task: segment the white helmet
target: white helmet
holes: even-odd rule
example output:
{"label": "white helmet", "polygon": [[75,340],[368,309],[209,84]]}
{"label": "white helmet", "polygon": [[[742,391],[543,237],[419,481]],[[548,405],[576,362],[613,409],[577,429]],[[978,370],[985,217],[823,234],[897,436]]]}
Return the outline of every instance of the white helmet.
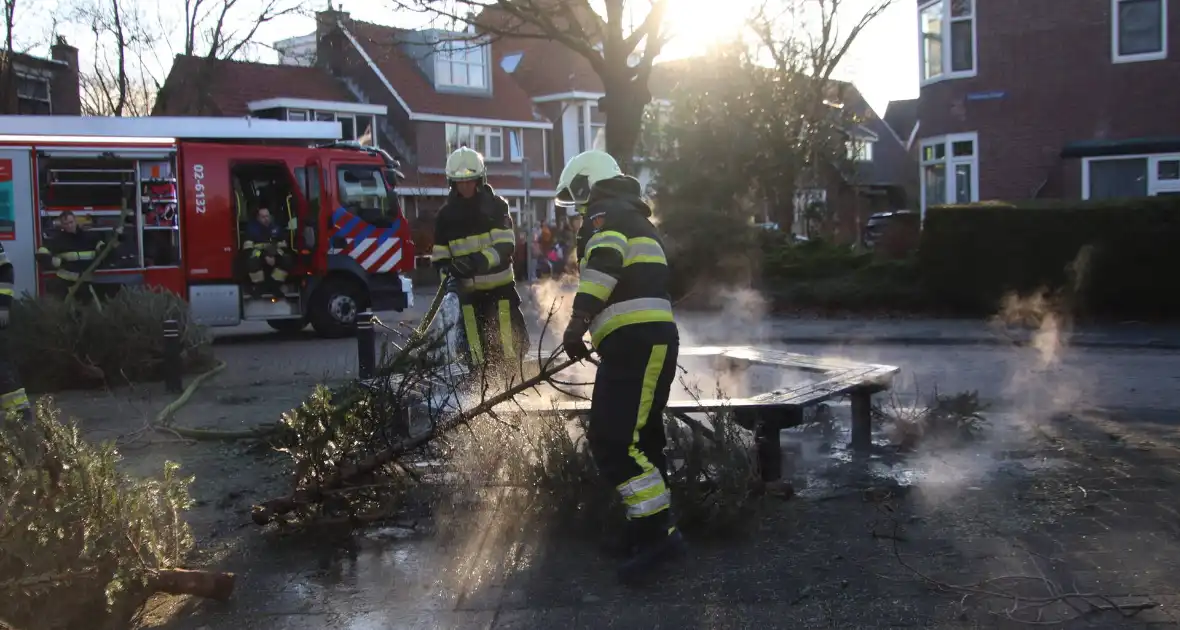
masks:
{"label": "white helmet", "polygon": [[486,168],[483,156],[477,151],[468,147],[460,147],[451,153],[446,162],[445,170],[446,176],[450,182],[466,181],[485,178]]}
{"label": "white helmet", "polygon": [[556,205],[564,207],[579,206],[587,202],[592,187],[598,182],[622,175],[622,171],[614,158],[604,151],[598,150],[590,150],[574,156],[566,165],[561,174],[557,186]]}

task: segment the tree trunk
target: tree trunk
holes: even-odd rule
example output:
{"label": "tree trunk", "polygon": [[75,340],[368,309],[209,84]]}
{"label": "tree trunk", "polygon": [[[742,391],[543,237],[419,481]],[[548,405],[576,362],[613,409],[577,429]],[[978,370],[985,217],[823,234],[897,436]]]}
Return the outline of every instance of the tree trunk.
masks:
{"label": "tree trunk", "polygon": [[606,144],[606,151],[616,159],[625,173],[635,175],[630,169],[635,157],[635,152],[641,132],[646,105],[650,102],[650,94],[645,86],[637,84],[628,77],[623,77],[605,83],[606,96],[604,102],[607,121],[605,130]]}
{"label": "tree trunk", "polygon": [[221,573],[180,569],[164,569],[154,575],[151,585],[156,591],[172,594],[184,594],[224,601],[229,599],[234,589],[235,577],[234,573]]}

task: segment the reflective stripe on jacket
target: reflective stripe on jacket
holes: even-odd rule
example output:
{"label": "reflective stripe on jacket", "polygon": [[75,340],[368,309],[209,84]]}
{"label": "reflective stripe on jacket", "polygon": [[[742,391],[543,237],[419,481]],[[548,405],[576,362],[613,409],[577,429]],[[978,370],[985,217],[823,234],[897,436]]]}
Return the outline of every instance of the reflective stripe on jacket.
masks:
{"label": "reflective stripe on jacket", "polygon": [[612,332],[626,325],[654,322],[674,322],[668,288],[669,272],[662,241],[654,225],[650,222],[651,210],[641,196],[639,183],[634,178],[623,176],[600,182],[592,190],[578,245],[581,276],[573,307],[574,312],[591,318],[590,331],[593,344],[597,347]]}

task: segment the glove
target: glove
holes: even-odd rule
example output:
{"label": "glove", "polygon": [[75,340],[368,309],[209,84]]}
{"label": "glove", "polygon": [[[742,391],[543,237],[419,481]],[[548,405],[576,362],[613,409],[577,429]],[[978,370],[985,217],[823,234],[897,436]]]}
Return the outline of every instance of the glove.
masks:
{"label": "glove", "polygon": [[477,264],[473,254],[459,257],[453,259],[450,265],[453,275],[462,278],[471,278],[477,273]]}
{"label": "glove", "polygon": [[453,293],[457,295],[460,293],[460,287],[459,278],[450,273],[446,273],[443,280],[445,293]]}
{"label": "glove", "polygon": [[5,329],[8,327],[10,319],[10,313],[9,309],[5,308],[6,309],[0,309],[0,329]]}
{"label": "glove", "polygon": [[292,217],[288,223],[287,228],[288,231],[294,231],[298,229],[298,217]]}
{"label": "glove", "polygon": [[572,360],[579,361],[590,358],[590,350],[586,345],[583,338],[589,327],[589,317],[579,313],[575,313],[563,334],[563,348],[567,356]]}

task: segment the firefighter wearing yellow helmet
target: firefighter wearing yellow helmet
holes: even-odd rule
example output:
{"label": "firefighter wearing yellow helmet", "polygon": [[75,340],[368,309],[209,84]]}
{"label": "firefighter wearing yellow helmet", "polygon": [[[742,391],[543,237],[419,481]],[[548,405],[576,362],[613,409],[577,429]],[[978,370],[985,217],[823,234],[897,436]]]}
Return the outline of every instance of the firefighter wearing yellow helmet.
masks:
{"label": "firefighter wearing yellow helmet", "polygon": [[480,153],[468,147],[460,147],[448,157],[445,168],[451,191],[436,217],[432,261],[442,276],[460,298],[468,358],[472,366],[482,366],[520,358],[528,349],[528,340],[515,282],[513,266],[515,239],[512,221],[506,200],[496,194],[487,181],[484,159]]}
{"label": "firefighter wearing yellow helmet", "polygon": [[626,508],[629,528],[624,544],[628,557],[619,568],[620,577],[629,582],[684,551],[685,543],[671,515],[671,503],[667,480],[666,439],[662,417],[676,369],[679,339],[668,292],[669,271],[661,237],[650,220],[652,211],[637,180],[622,173],[616,161],[606,152],[591,150],[572,157],[559,177],[556,204],[576,208],[585,216],[578,237],[577,255],[580,262],[580,281],[573,305],[573,314],[563,337],[564,352],[573,359],[589,358],[590,353],[583,338],[588,331],[600,359],[593,391],[587,438],[599,471],[617,490]]}

